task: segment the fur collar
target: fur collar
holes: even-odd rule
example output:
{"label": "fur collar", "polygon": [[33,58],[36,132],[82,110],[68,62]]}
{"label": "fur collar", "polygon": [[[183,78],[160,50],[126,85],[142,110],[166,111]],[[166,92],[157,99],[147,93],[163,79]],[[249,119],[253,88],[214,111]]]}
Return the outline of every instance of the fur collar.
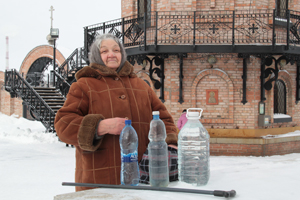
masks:
{"label": "fur collar", "polygon": [[85,67],[78,71],[75,75],[76,80],[77,80],[83,77],[89,77],[100,78],[103,76],[125,76],[136,77],[136,74],[132,71],[134,70],[132,65],[127,61],[126,60],[121,70],[120,70],[118,74],[116,71],[109,68],[105,66],[94,63],[92,63],[88,66]]}

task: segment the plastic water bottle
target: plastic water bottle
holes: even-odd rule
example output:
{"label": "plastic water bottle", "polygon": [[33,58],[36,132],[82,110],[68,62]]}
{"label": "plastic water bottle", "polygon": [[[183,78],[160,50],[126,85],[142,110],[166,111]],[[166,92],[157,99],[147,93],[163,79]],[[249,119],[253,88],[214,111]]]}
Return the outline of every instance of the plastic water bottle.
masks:
{"label": "plastic water bottle", "polygon": [[138,146],[138,138],[137,134],[135,130],[131,125],[131,120],[125,120],[125,126],[122,131],[120,135],[119,141],[121,150],[121,175],[120,177],[122,186],[123,185],[129,185],[134,186],[138,185],[139,181],[139,177],[138,156],[137,150]]}
{"label": "plastic water bottle", "polygon": [[150,123],[150,128],[148,137],[150,141],[148,145],[149,167],[149,177],[150,185],[156,187],[164,187],[168,186],[169,182],[169,178],[168,157],[168,149],[166,141],[165,143],[166,135],[166,129],[164,123],[159,117],[159,111],[153,111],[153,118],[151,122]]}
{"label": "plastic water bottle", "polygon": [[[209,179],[210,175],[209,159],[210,155],[209,146],[209,139],[210,137],[207,131],[200,122],[199,120],[204,109],[198,108],[191,108],[187,110],[187,117],[188,121],[179,132],[178,141],[178,161],[179,181],[185,182],[190,184],[199,186],[206,185]],[[188,110],[200,110],[200,114],[197,112],[191,112]]]}

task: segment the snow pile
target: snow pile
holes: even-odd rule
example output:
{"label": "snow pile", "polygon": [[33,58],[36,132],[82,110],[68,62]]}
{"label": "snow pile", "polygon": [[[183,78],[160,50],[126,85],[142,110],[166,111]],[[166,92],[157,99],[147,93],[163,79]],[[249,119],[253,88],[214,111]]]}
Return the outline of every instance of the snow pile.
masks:
{"label": "snow pile", "polygon": [[20,118],[16,115],[14,115],[8,116],[0,112],[0,128],[1,126],[0,139],[4,138],[17,141],[20,143],[59,143],[58,138],[55,133],[52,133],[46,132],[46,128],[40,122],[36,121],[31,121],[24,118]]}
{"label": "snow pile", "polygon": [[274,118],[291,118],[291,116],[284,114],[279,113],[275,113],[273,117]]}

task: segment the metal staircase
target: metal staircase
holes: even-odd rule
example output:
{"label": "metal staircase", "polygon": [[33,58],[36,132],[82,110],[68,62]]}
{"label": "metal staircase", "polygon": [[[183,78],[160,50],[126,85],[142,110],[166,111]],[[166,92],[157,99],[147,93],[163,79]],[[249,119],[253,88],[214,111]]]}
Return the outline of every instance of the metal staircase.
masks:
{"label": "metal staircase", "polygon": [[[76,81],[75,77],[75,73],[87,64],[82,57],[82,49],[76,49],[65,61],[61,66],[55,68],[55,70],[51,71],[52,82],[47,84],[42,80],[43,75],[36,76],[31,76],[27,74],[25,79],[22,74],[21,76],[15,69],[5,71],[5,82],[4,84],[5,90],[9,92],[12,98],[20,97],[23,101],[23,105],[26,105],[29,110],[30,115],[36,120],[40,121],[45,127],[47,131],[51,132],[55,132],[54,123],[55,116],[57,112],[63,105],[71,84]],[[32,80],[32,77],[39,78],[36,80]],[[29,76],[31,81],[27,81]]]}
{"label": "metal staircase", "polygon": [[[33,87],[33,88],[45,102],[51,109],[55,114],[56,114],[59,109],[63,106],[65,99],[65,98],[56,88],[52,87]],[[46,108],[42,108],[43,110]]]}

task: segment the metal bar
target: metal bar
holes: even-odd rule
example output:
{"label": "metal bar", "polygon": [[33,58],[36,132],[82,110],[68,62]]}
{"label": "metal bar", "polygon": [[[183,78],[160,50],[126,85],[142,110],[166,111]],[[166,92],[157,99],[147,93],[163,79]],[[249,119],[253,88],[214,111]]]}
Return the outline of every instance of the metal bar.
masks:
{"label": "metal bar", "polygon": [[289,50],[289,45],[290,41],[289,37],[290,39],[290,12],[291,11],[287,10],[287,42],[286,40],[287,43],[286,50]]}
{"label": "metal bar", "polygon": [[14,69],[12,75],[12,81],[11,88],[12,90],[16,89],[14,88],[15,86],[14,85],[15,81],[15,77],[16,69]]}
{"label": "metal bar", "polygon": [[264,74],[265,70],[265,58],[263,55],[261,58],[261,77],[260,75],[261,83],[261,101],[262,103],[265,99],[266,101],[265,94],[264,84],[265,82],[265,77],[264,79],[265,73]]}
{"label": "metal bar", "polygon": [[160,94],[160,98],[163,103],[165,102],[164,97],[164,77],[165,79],[164,70],[164,59],[162,56],[161,70],[161,74],[162,72],[160,79],[161,83]]}
{"label": "metal bar", "polygon": [[84,29],[84,55],[86,60],[88,60],[88,48],[89,50],[88,43],[88,38],[87,40],[88,30],[86,26]]}
{"label": "metal bar", "polygon": [[124,46],[124,39],[125,41],[124,32],[125,32],[124,29],[125,31],[124,26],[124,18],[122,18],[122,43]]}
{"label": "metal bar", "polygon": [[155,33],[155,49],[157,49],[157,34],[158,28],[157,30],[158,24],[158,13],[156,10],[155,14],[156,12],[156,17],[155,21],[156,19]]}
{"label": "metal bar", "polygon": [[22,111],[23,118],[27,118],[27,107],[24,102],[22,102],[23,112]]}
{"label": "metal bar", "polygon": [[[54,44],[53,49],[53,71],[55,71],[56,65],[55,67],[56,63],[56,49],[55,51],[56,47],[56,39],[53,40],[54,43],[52,44]],[[53,85],[55,85],[55,76],[53,76]]]}
{"label": "metal bar", "polygon": [[38,85],[36,85],[38,81],[37,78],[37,73],[34,73],[34,86],[36,87]]}
{"label": "metal bar", "polygon": [[235,11],[233,11],[233,16],[232,14],[233,17],[233,19],[232,22],[233,20],[232,25],[232,50],[234,48],[235,44]]}
{"label": "metal bar", "polygon": [[272,39],[272,48],[274,51],[275,47],[276,40],[275,29],[275,17],[276,11],[274,8],[273,13],[273,24]]}
{"label": "metal bar", "polygon": [[242,77],[243,81],[243,98],[241,102],[245,105],[247,102],[246,97],[246,93],[247,83],[246,85],[247,81],[247,63],[246,59],[248,58],[243,58],[243,73]]}
{"label": "metal bar", "polygon": [[147,29],[146,31],[147,24],[146,26],[147,18],[147,11],[145,11],[144,16],[144,50],[146,51],[147,50],[146,45],[147,45],[146,42],[146,36],[148,35],[146,33]]}
{"label": "metal bar", "polygon": [[195,39],[196,25],[196,11],[194,11],[194,18],[193,31],[193,47],[195,50]]}
{"label": "metal bar", "polygon": [[179,101],[178,101],[181,105],[184,101],[182,95],[182,89],[183,85],[182,87],[183,83],[182,85],[183,77],[183,55],[181,54],[179,55],[180,59],[180,64],[179,68],[180,66],[180,70],[179,73],[180,71],[179,78],[180,82],[179,89]]}
{"label": "metal bar", "polygon": [[[75,56],[76,54],[76,65],[75,66],[77,70],[79,67],[79,60],[78,49],[75,50],[77,50]],[[68,77],[69,76],[65,77],[68,78]],[[69,70],[69,67],[68,68]],[[68,71],[68,73],[69,73],[69,72]]]}
{"label": "metal bar", "polygon": [[123,189],[146,190],[158,191],[173,192],[187,193],[204,194],[217,196],[224,197],[233,197],[236,195],[236,191],[234,190],[229,191],[213,190],[201,190],[191,189],[177,188],[159,187],[141,186],[137,186],[117,185],[100,184],[84,183],[79,183],[63,182],[62,185],[65,186],[77,186],[84,187],[103,188]]}

